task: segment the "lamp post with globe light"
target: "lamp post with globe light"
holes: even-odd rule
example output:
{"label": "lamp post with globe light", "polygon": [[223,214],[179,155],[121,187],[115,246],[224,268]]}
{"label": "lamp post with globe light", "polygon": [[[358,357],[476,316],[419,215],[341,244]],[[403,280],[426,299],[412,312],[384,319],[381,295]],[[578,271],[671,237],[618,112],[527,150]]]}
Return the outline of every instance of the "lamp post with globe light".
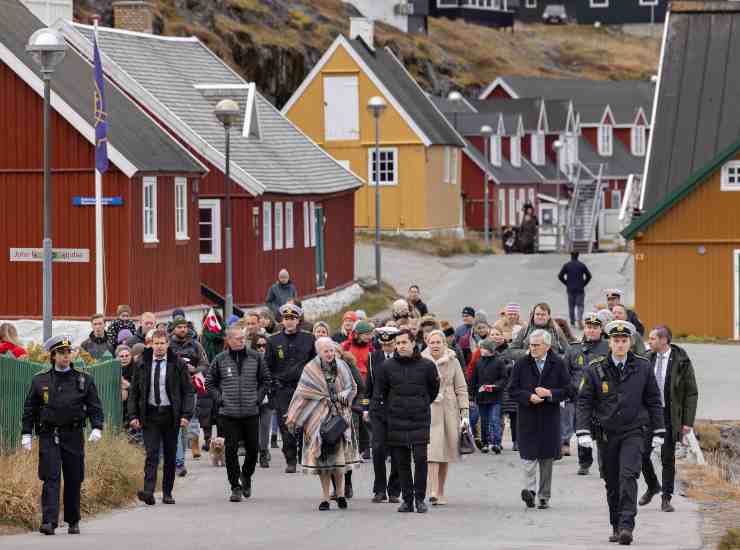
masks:
{"label": "lamp post with globe light", "polygon": [[[487,170],[483,170],[483,174],[484,179],[483,183],[484,187],[484,241],[487,251],[490,250],[491,243],[490,240],[490,211],[488,174]],[[490,157],[490,140],[493,133],[492,127],[488,125],[483,125],[480,130],[480,132],[484,142],[484,152],[486,161],[489,161]]]}
{"label": "lamp post with globe light", "polygon": [[[375,179],[375,263],[376,284],[380,290],[381,286],[381,261],[380,238],[380,223],[381,219],[380,212],[381,205],[380,200],[380,162],[379,139],[380,135],[379,122],[380,118],[388,106],[383,97],[375,96],[370,98],[367,105],[368,112],[373,116],[375,123],[375,161],[374,165]],[[398,158],[393,160],[398,163]]]}

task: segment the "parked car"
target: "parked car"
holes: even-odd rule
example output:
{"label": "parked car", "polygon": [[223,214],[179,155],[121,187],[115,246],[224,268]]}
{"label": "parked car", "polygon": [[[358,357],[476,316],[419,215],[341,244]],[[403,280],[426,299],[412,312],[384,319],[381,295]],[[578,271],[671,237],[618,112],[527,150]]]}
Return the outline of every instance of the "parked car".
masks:
{"label": "parked car", "polygon": [[543,12],[542,18],[545,23],[554,24],[567,24],[567,14],[565,6],[561,4],[547,4]]}

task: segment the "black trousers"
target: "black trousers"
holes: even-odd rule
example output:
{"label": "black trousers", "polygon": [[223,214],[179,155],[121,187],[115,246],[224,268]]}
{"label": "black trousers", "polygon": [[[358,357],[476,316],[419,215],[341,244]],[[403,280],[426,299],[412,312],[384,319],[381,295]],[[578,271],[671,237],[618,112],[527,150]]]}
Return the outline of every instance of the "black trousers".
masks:
{"label": "black trousers", "polygon": [[[395,459],[398,466],[398,470],[403,500],[410,503],[414,500],[424,501],[426,493],[428,469],[427,456],[427,444],[418,444],[402,447],[392,447],[392,455]],[[411,464],[412,454],[415,465],[413,476],[412,477]]]}
{"label": "black trousers", "polygon": [[285,418],[295,388],[289,387],[280,387],[276,393],[276,412],[278,419],[282,440],[282,452],[288,465],[296,465],[300,456],[300,452],[302,445],[302,437],[297,431],[295,434],[288,429],[285,423]]}
{"label": "black trousers", "polygon": [[584,304],[585,292],[583,291],[577,292],[569,291],[567,292],[568,298],[569,316],[571,325],[575,324],[577,321],[581,321],[583,317]]}
{"label": "black trousers", "polygon": [[661,449],[662,477],[662,486],[657,477],[651,459],[653,432],[648,432],[645,443],[645,450],[643,455],[642,470],[646,482],[649,488],[656,492],[662,490],[662,494],[666,496],[672,496],[674,491],[676,467],[675,466],[675,443],[673,431],[669,423],[666,423],[666,431],[664,439],[664,443]]}
{"label": "black trousers", "polygon": [[583,447],[579,445],[578,448],[578,460],[579,466],[583,467],[590,468],[593,463],[593,449],[590,447]]}
{"label": "black trousers", "polygon": [[641,469],[645,436],[642,427],[623,434],[609,434],[606,443],[606,455],[604,461],[604,465],[606,476],[606,486],[610,517],[610,522],[613,528],[620,529],[634,529],[637,510],[637,483]]}
{"label": "black trousers", "polygon": [[171,407],[165,408],[159,410],[155,407],[148,407],[147,418],[143,426],[143,435],[146,452],[144,478],[144,491],[148,493],[154,493],[157,479],[157,471],[159,463],[160,447],[164,454],[163,474],[163,494],[170,497],[174,486],[175,474],[175,463],[179,425],[175,423]]}
{"label": "black trousers", "polygon": [[241,418],[225,417],[220,417],[220,429],[225,439],[225,461],[228,479],[232,489],[241,487],[238,451],[240,442],[244,442],[246,454],[240,474],[246,479],[250,479],[254,473],[257,461],[259,449],[259,414],[251,416]]}
{"label": "black trousers", "polygon": [[[387,424],[384,419],[370,413],[370,420],[372,435],[372,456],[374,475],[373,494],[387,494],[391,497],[397,497],[401,495],[401,490],[399,478],[398,465],[396,458],[389,450],[386,444],[387,428]],[[387,478],[387,458],[390,454],[391,460],[390,474]]]}
{"label": "black trousers", "polygon": [[58,444],[53,434],[40,434],[39,439],[39,463],[38,472],[39,478],[43,483],[41,500],[42,508],[42,523],[58,526],[60,489],[62,474],[64,478],[64,521],[68,524],[78,523],[80,519],[80,497],[81,485],[84,479],[84,437],[81,429],[71,432],[61,432],[58,437]]}

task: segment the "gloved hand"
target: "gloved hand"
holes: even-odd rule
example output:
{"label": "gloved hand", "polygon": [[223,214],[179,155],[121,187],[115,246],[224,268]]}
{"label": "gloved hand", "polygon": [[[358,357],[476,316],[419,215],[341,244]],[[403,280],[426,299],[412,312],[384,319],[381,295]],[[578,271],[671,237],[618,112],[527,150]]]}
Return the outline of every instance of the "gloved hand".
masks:
{"label": "gloved hand", "polygon": [[91,431],[88,441],[91,442],[96,442],[102,439],[102,431],[96,428]]}
{"label": "gloved hand", "polygon": [[664,443],[664,438],[659,436],[654,436],[652,440],[652,447],[653,449],[662,447]]}
{"label": "gloved hand", "polygon": [[469,420],[468,418],[463,418],[461,419],[460,428],[462,430],[466,430],[468,429],[470,425]]}
{"label": "gloved hand", "polygon": [[32,436],[29,434],[23,434],[22,436],[21,445],[24,450],[29,451],[31,450],[32,446]]}
{"label": "gloved hand", "polygon": [[592,448],[593,446],[593,441],[590,435],[583,435],[577,437],[578,446],[586,448]]}

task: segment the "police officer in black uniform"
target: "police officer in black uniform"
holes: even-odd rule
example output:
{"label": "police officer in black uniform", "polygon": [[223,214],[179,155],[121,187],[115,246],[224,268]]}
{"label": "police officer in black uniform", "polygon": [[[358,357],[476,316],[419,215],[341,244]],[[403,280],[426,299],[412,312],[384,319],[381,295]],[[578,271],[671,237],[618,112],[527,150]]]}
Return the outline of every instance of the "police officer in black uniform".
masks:
{"label": "police officer in black uniform", "polygon": [[653,430],[652,448],[661,448],[665,432],[659,391],[654,372],[647,359],[629,351],[632,344],[631,336],[636,332],[635,326],[626,321],[617,320],[607,324],[606,331],[609,337],[609,356],[592,361],[586,370],[579,386],[576,420],[576,433],[580,445],[587,447],[593,445],[591,436],[592,416],[596,416],[603,431],[606,454],[604,461],[607,497],[613,532],[608,541],[626,545],[632,544],[637,508],[637,482],[641,469],[646,426]]}
{"label": "police officer in black uniform", "polygon": [[[584,322],[584,334],[581,341],[571,346],[565,355],[564,361],[575,387],[579,384],[585,369],[594,359],[606,357],[609,353],[608,341],[603,338],[603,332],[602,321],[596,312],[590,312],[585,315]],[[579,466],[578,475],[588,475],[590,467],[593,463],[593,452],[592,447],[583,447],[578,445],[578,460]],[[573,423],[567,432],[571,434],[575,423],[575,401],[566,403],[562,416]]]}
{"label": "police officer in black uniform", "polygon": [[79,534],[81,484],[84,478],[84,429],[87,419],[91,421],[92,431],[88,441],[95,442],[101,439],[104,418],[102,406],[92,376],[72,367],[72,337],[64,335],[50,338],[45,344],[45,348],[50,354],[51,368],[35,374],[25,401],[22,423],[22,447],[27,450],[31,449],[32,434],[34,429],[39,438],[39,479],[43,481],[42,498],[42,521],[40,532],[46,535],[53,535],[58,525],[60,486],[62,473],[64,477],[64,520],[68,525],[68,534]]}
{"label": "police officer in black uniform", "polygon": [[298,329],[303,312],[301,308],[294,304],[288,303],[279,308],[282,318],[283,331],[269,338],[265,355],[265,360],[274,381],[275,386],[273,396],[283,442],[283,453],[287,464],[285,473],[296,473],[299,448],[302,438],[290,432],[285,425],[285,417],[305,364],[315,357],[314,338],[312,334]]}

